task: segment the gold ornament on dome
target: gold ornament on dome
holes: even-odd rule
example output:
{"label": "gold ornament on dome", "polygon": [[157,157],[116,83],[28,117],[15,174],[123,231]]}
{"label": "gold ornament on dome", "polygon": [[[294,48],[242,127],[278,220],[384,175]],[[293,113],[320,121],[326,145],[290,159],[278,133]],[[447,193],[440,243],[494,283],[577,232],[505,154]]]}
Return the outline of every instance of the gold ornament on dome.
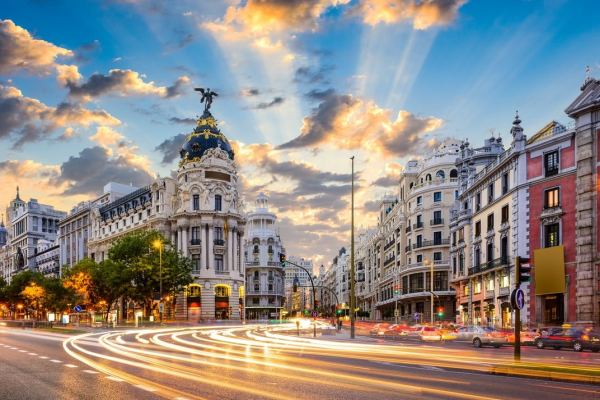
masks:
{"label": "gold ornament on dome", "polygon": [[200,117],[197,121],[197,125],[200,126],[206,125],[209,126],[213,128],[217,128],[217,122],[211,115],[210,117],[204,118]]}

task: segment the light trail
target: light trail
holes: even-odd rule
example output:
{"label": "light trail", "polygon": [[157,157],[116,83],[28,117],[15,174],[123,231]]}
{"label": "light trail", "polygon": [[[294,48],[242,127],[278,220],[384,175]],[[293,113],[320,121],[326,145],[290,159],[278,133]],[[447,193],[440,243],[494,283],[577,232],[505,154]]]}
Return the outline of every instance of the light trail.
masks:
{"label": "light trail", "polygon": [[[522,363],[517,366],[505,355],[493,360],[466,350],[392,344],[366,343],[297,337],[295,324],[283,324],[278,326],[243,325],[145,329],[86,334],[67,339],[62,343],[66,352],[81,362],[116,379],[121,379],[139,387],[151,388],[156,395],[167,398],[202,398],[213,391],[244,395],[254,398],[291,399],[310,396],[316,386],[338,393],[352,393],[360,397],[385,398],[400,396],[407,399],[427,396],[463,399],[497,399],[492,395],[470,393],[473,380],[443,375],[443,368],[474,372],[509,372],[530,377],[540,373],[534,368],[548,365],[548,360]],[[572,377],[580,373],[600,375],[600,366],[570,365],[568,360],[558,360],[551,365],[558,368],[567,364],[570,370],[563,375]],[[285,383],[287,391],[276,385],[265,385],[270,379]],[[319,324],[321,330],[328,325]]]}

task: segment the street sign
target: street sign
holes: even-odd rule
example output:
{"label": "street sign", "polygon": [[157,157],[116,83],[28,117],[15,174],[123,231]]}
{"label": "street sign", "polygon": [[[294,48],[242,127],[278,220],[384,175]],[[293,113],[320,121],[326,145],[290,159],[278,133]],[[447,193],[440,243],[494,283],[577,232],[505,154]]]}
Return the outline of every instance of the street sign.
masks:
{"label": "street sign", "polygon": [[160,312],[162,313],[164,309],[164,305],[161,301],[161,303],[159,303],[159,312]]}
{"label": "street sign", "polygon": [[514,289],[511,295],[511,303],[512,307],[520,310],[524,308],[525,302],[525,295],[522,289],[518,288]]}
{"label": "street sign", "polygon": [[83,309],[80,305],[77,305],[74,307],[74,311],[77,312],[78,312],[78,313],[83,311]]}
{"label": "street sign", "polygon": [[420,316],[420,313],[417,312],[413,314],[414,319],[418,321]]}
{"label": "street sign", "polygon": [[395,317],[398,317],[399,315],[399,310],[397,309],[395,309],[394,314]]}
{"label": "street sign", "polygon": [[313,311],[312,313],[312,317],[316,318],[318,314],[317,311]]}

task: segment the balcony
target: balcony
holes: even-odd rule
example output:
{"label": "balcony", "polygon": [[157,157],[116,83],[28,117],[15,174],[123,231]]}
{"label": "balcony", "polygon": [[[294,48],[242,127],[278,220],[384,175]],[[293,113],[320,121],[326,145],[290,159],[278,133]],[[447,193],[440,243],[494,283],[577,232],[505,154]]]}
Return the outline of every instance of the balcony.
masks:
{"label": "balcony", "polygon": [[473,275],[478,273],[481,272],[481,266],[479,265],[473,267],[468,269],[468,275]]}
{"label": "balcony", "polygon": [[556,175],[559,173],[559,170],[558,166],[546,166],[545,171],[545,177],[548,177]]}
{"label": "balcony", "polygon": [[446,239],[436,240],[424,240],[421,242],[416,243],[412,245],[413,250],[416,249],[433,246],[446,246],[450,244],[450,240],[451,239],[447,238]]}
{"label": "balcony", "polygon": [[405,252],[409,252],[411,250],[411,246],[410,245],[406,245],[408,246],[405,246]]}
{"label": "balcony", "polygon": [[384,251],[388,249],[395,244],[395,241],[393,240],[389,242],[384,246]]}
{"label": "balcony", "polygon": [[190,246],[200,246],[201,244],[201,240],[199,239],[191,239],[190,242]]}
{"label": "balcony", "polygon": [[215,273],[218,275],[225,275],[229,274],[229,271],[227,270],[215,270]]}
{"label": "balcony", "polygon": [[223,246],[225,245],[225,241],[222,239],[214,239],[213,241],[214,245],[219,246]]}
{"label": "balcony", "polygon": [[434,226],[435,225],[440,225],[444,224],[444,219],[442,218],[435,218],[431,220],[430,221],[430,225]]}
{"label": "balcony", "polygon": [[494,298],[495,294],[495,292],[492,288],[492,290],[486,290],[485,294],[485,298],[487,299]]}
{"label": "balcony", "polygon": [[423,222],[418,222],[414,224],[413,225],[413,229],[419,229],[423,228]]}
{"label": "balcony", "polygon": [[510,290],[511,289],[507,286],[505,287],[500,287],[499,290],[499,295],[501,296],[505,296],[509,294]]}
{"label": "balcony", "polygon": [[410,233],[411,231],[411,226],[407,226],[405,230],[406,233]]}

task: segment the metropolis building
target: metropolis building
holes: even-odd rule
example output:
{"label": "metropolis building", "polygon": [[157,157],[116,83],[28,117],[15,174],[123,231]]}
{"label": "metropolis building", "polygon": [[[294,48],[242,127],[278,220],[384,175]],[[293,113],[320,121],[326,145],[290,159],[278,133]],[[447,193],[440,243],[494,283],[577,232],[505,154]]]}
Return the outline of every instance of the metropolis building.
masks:
{"label": "metropolis building", "polygon": [[284,291],[284,275],[278,255],[285,252],[276,224],[276,215],[269,210],[268,198],[261,192],[255,202],[255,210],[247,215],[247,233],[245,243],[246,280],[246,318],[255,320],[262,319],[279,318],[285,302]]}
{"label": "metropolis building", "polygon": [[[227,139],[217,126],[217,121],[210,112],[209,101],[195,128],[186,138],[182,145],[178,170],[169,177],[155,179],[150,185],[136,190],[94,210],[91,215],[91,236],[88,243],[88,252],[91,258],[100,261],[108,258],[108,250],[115,239],[127,233],[142,229],[157,229],[183,256],[191,258],[193,266],[192,273],[194,281],[181,293],[175,294],[174,309],[167,303],[167,313],[173,312],[176,319],[193,321],[221,319],[239,320],[243,314],[244,268],[242,257],[245,220],[238,191],[237,167],[234,161],[234,153]],[[131,314],[132,310],[122,309],[123,313]]]}

